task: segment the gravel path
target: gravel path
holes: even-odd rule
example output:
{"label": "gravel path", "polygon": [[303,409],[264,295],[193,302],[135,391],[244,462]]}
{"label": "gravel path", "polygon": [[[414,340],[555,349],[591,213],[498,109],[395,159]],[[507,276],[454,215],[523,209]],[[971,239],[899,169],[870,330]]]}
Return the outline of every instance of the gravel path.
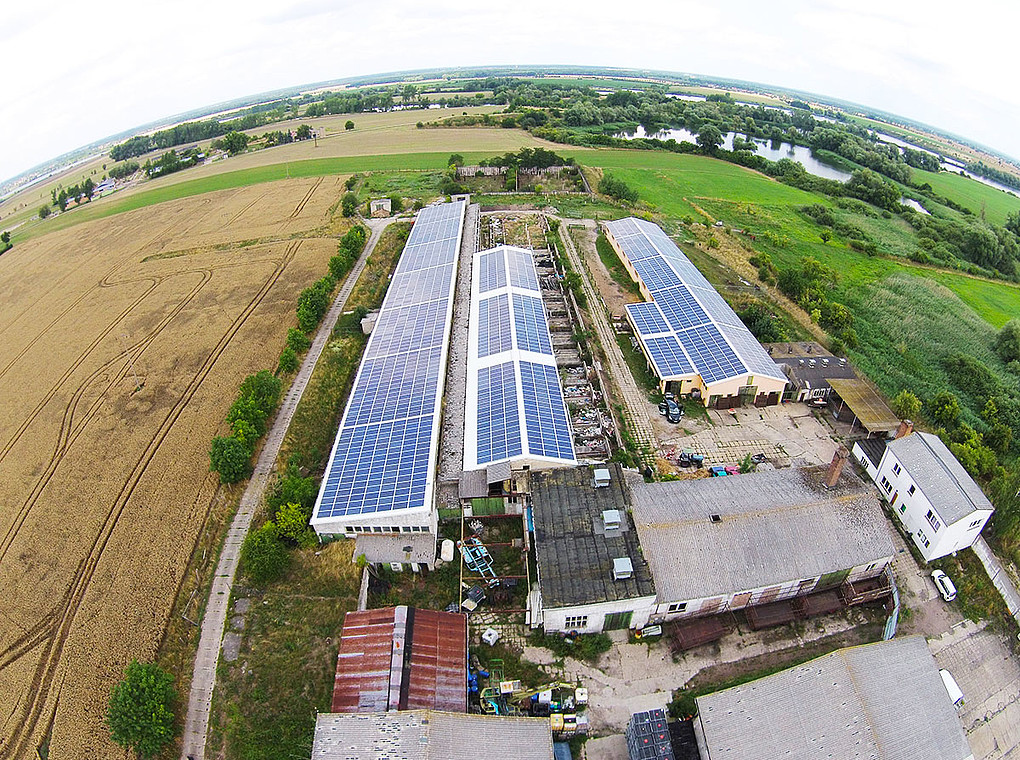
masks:
{"label": "gravel path", "polygon": [[231,592],[238,564],[240,549],[255,512],[260,504],[290,422],[317,362],[352,290],[383,231],[394,219],[364,220],[371,233],[362,255],[346,279],[318,330],[306,357],[280,407],[260,453],[254,470],[224,542],[202,621],[200,640],[195,658],[181,753],[182,760],[204,760],[210,710]]}

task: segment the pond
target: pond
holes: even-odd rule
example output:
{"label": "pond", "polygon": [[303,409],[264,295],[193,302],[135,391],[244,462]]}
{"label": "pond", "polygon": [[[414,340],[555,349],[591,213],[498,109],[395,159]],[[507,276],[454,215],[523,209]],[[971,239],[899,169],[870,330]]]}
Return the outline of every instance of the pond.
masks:
{"label": "pond", "polygon": [[[807,172],[817,176],[838,181],[845,181],[850,178],[851,174],[824,163],[815,158],[808,147],[781,143],[776,146],[765,140],[753,140],[756,154],[772,161],[776,161],[786,158],[801,164]],[[683,128],[675,129],[666,129],[649,134],[640,124],[633,133],[621,132],[614,136],[627,139],[644,138],[652,138],[662,140],[674,139],[678,142],[685,141],[697,144],[697,135],[689,130]],[[735,132],[724,133],[723,147],[728,150],[732,150]]]}
{"label": "pond", "polygon": [[922,214],[927,215],[931,215],[929,211],[922,206],[919,202],[911,198],[901,197],[900,202],[903,205],[912,208]]}

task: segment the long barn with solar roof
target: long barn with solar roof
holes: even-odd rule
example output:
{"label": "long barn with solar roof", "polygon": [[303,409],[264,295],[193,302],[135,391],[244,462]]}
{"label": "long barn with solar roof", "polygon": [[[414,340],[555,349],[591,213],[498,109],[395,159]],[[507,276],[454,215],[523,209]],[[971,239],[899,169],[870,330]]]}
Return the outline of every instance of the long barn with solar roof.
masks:
{"label": "long barn with solar roof", "polygon": [[678,395],[698,397],[709,407],[730,408],[748,403],[763,406],[779,404],[787,382],[785,375],[725,301],[661,228],[650,222],[632,217],[605,223],[606,237],[648,301],[626,306],[627,315],[644,354],[660,381],[660,390]]}

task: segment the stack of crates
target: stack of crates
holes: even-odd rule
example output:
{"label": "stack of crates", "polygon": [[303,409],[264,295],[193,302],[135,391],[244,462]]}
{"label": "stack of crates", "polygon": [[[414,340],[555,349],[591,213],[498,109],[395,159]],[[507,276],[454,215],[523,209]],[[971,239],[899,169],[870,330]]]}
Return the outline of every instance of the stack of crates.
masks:
{"label": "stack of crates", "polygon": [[630,760],[674,760],[673,752],[664,709],[654,709],[649,711],[633,714],[625,732]]}

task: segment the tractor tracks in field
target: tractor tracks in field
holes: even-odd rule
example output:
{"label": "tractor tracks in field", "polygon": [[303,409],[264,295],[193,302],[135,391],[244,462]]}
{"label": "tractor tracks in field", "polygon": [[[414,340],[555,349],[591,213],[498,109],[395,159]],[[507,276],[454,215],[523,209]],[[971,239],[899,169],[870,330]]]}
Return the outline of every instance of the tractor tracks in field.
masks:
{"label": "tractor tracks in field", "polygon": [[[146,445],[106,515],[102,525],[62,597],[52,610],[21,636],[0,651],[0,668],[6,667],[40,647],[44,647],[24,698],[5,723],[14,727],[8,736],[0,738],[0,754],[16,758],[29,756],[41,720],[48,720],[47,730],[52,727],[56,709],[52,694],[60,670],[61,658],[76,617],[119,519],[160,447],[227,347],[269,293],[293,259],[302,241],[296,240],[289,245],[272,273],[218,341]],[[53,467],[45,477],[48,483]],[[47,711],[47,704],[52,704],[52,709]]]}

